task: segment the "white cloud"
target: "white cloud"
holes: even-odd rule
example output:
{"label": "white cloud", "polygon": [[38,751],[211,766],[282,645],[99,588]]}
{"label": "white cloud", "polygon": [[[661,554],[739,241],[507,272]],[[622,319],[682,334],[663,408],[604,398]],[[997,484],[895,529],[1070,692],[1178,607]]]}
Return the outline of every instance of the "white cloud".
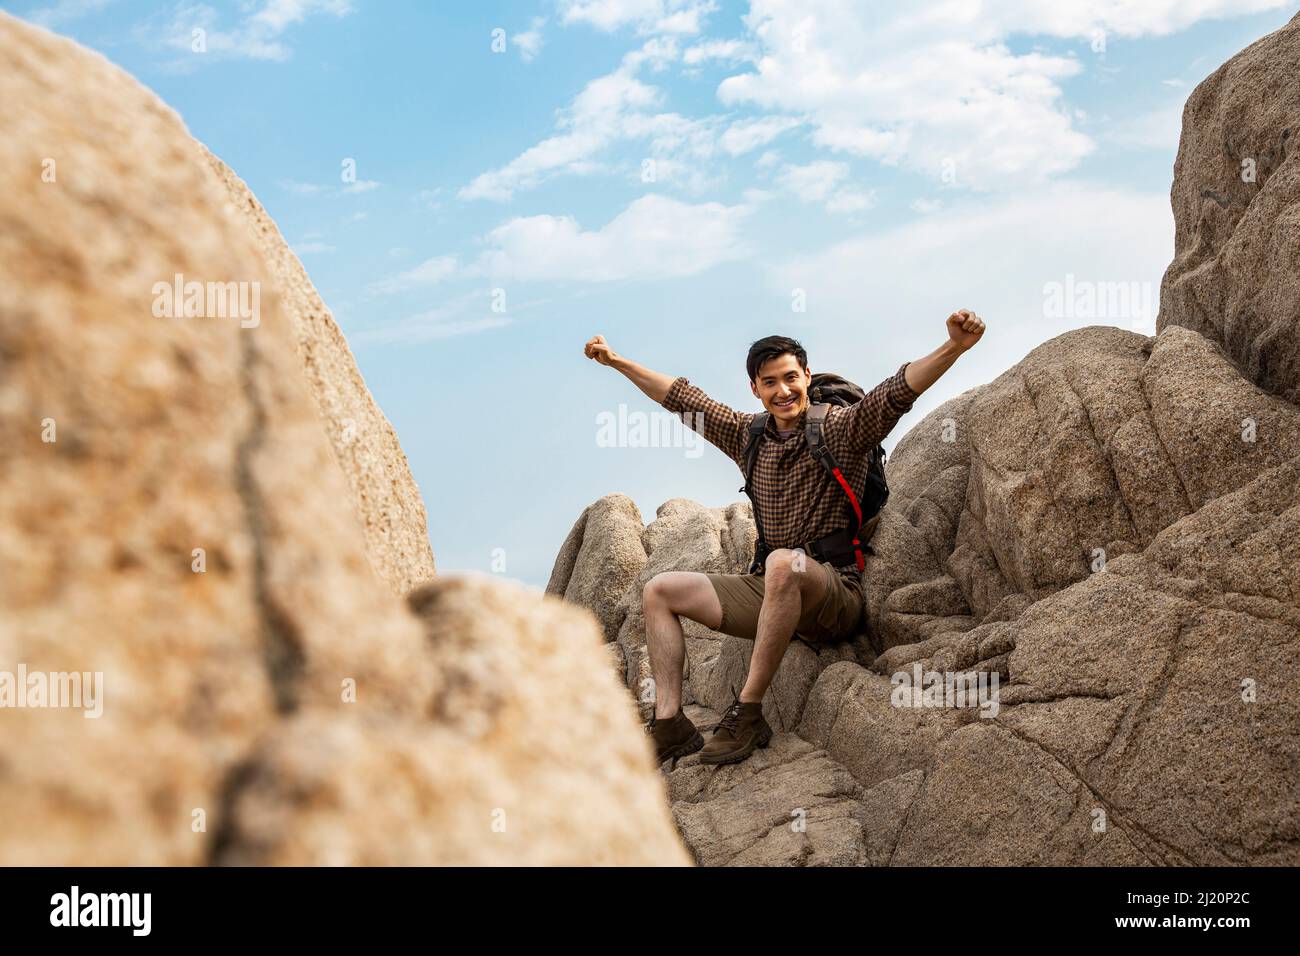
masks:
{"label": "white cloud", "polygon": [[414,345],[442,339],[483,332],[512,324],[512,318],[491,312],[491,290],[478,289],[460,296],[433,309],[425,310],[398,320],[350,334],[349,338],[359,342]]}
{"label": "white cloud", "polygon": [[304,196],[336,196],[346,194],[364,194],[380,187],[382,183],[371,180],[360,180],[340,186],[332,186],[293,180],[281,180],[278,185],[283,189],[294,194]]}
{"label": "white cloud", "polygon": [[436,210],[442,207],[442,192],[441,187],[431,189],[424,189],[419,191],[415,196],[415,200],[430,210]]}
{"label": "white cloud", "polygon": [[[1199,20],[1279,6],[1283,0],[1194,0],[1063,0],[1051,4],[1024,0],[886,5],[855,4],[842,0],[753,0],[744,21],[761,52],[754,69],[723,80],[718,96],[727,104],[753,104],[765,109],[807,116],[814,128],[813,142],[833,151],[907,165],[935,176],[952,171],[958,185],[1019,187],[1073,169],[1094,147],[1090,139],[1074,127],[1059,82],[1086,68],[1080,57],[1012,51],[1006,43],[1011,36],[1045,34],[1060,38],[1089,39],[1098,31],[1125,37],[1173,32]],[[1091,57],[1087,44],[1079,52]]]}
{"label": "white cloud", "polygon": [[509,201],[517,191],[531,189],[555,175],[585,175],[610,168],[598,158],[618,143],[645,142],[647,151],[635,161],[636,175],[641,175],[644,161],[652,158],[657,169],[651,182],[668,182],[698,192],[715,180],[699,165],[714,155],[718,131],[723,121],[715,116],[694,120],[675,113],[656,111],[663,99],[662,92],[634,75],[644,64],[653,68],[672,62],[680,55],[672,38],[652,38],[624,56],[617,70],[588,82],[557,121],[558,132],[531,147],[500,168],[482,173],[457,192],[458,198]]}
{"label": "white cloud", "polygon": [[805,202],[823,204],[828,211],[834,213],[849,213],[862,211],[875,205],[875,192],[852,185],[843,185],[849,174],[848,163],[825,160],[820,160],[802,165],[785,165],[776,177],[775,184],[786,192]]}
{"label": "white cloud", "polygon": [[708,40],[697,43],[686,49],[683,54],[683,63],[690,67],[712,60],[732,62],[756,61],[757,51],[753,44],[743,41],[733,40]]}
{"label": "white cloud", "polygon": [[1181,136],[1183,103],[1179,101],[1150,111],[1116,121],[1100,134],[1105,139],[1118,145],[1142,149],[1176,151]]}
{"label": "white cloud", "polygon": [[691,204],[651,192],[634,201],[600,229],[585,230],[573,217],[548,215],[513,218],[492,230],[480,241],[484,249],[473,261],[463,262],[455,254],[431,257],[413,268],[370,284],[370,294],[389,295],[429,287],[455,279],[599,282],[682,277],[698,274],[720,264],[748,256],[752,251],[741,229],[753,206],[749,204],[727,206],[717,202]]}
{"label": "white cloud", "polygon": [[563,24],[584,23],[607,32],[631,25],[643,34],[656,33],[697,34],[701,30],[708,14],[718,10],[715,0],[561,0],[561,17]]}
{"label": "white cloud", "polygon": [[562,131],[531,147],[501,168],[482,173],[458,192],[461,199],[509,200],[516,190],[532,188],[549,176],[558,173],[588,173],[599,167],[592,158],[614,141],[623,137],[628,116],[658,102],[661,96],[656,89],[643,83],[621,67],[617,71],[590,81],[557,123]]}
{"label": "white cloud", "polygon": [[[161,28],[164,45],[188,55],[181,65],[192,68],[207,60],[244,58],[277,61],[288,60],[293,52],[283,37],[289,28],[316,14],[328,14],[340,18],[352,12],[350,0],[263,0],[258,4],[246,3],[241,5],[242,15],[234,26],[227,28],[220,24],[221,17],[214,8],[204,3],[184,0],[173,8],[170,23]],[[155,25],[147,23],[136,28],[137,37],[149,39],[159,31]],[[201,30],[205,50],[200,53],[193,50],[196,30]]]}
{"label": "white cloud", "polygon": [[1186,28],[1199,21],[1244,15],[1285,6],[1288,0],[1056,0],[1050,4],[1033,0],[1001,0],[987,5],[978,13],[996,22],[989,26],[998,30],[1018,29],[1026,33],[1041,33],[1059,37],[1090,38],[1097,29],[1129,38],[1145,35],[1166,35]]}
{"label": "white cloud", "polygon": [[449,319],[439,309],[413,315],[394,326],[363,331],[356,336],[359,340],[383,343],[395,343],[414,344],[481,332],[511,324],[513,320],[506,316],[488,316],[465,319]]}
{"label": "white cloud", "polygon": [[924,215],[928,215],[936,212],[943,208],[943,200],[924,198],[918,198],[911,203],[909,208],[918,213]]}
{"label": "white cloud", "polygon": [[35,9],[24,15],[25,19],[36,24],[50,29],[98,12],[116,0],[61,0],[50,6]]}
{"label": "white cloud", "polygon": [[435,285],[456,275],[459,268],[458,261],[455,256],[446,255],[430,258],[411,269],[374,283],[369,287],[369,291],[378,294],[392,294],[417,288]]}
{"label": "white cloud", "polygon": [[541,30],[546,21],[546,17],[536,17],[531,21],[529,30],[513,34],[512,41],[518,49],[522,60],[527,63],[535,59],[543,44],[543,36]]}
{"label": "white cloud", "polygon": [[851,186],[836,191],[826,200],[825,205],[826,210],[834,214],[846,214],[864,211],[876,205],[876,194],[874,190],[866,190]]}
{"label": "white cloud", "polygon": [[750,210],[746,205],[726,206],[719,203],[689,204],[651,193],[636,200],[602,228],[584,231],[573,218],[545,215],[516,218],[493,230],[486,239],[490,247],[481,257],[475,271],[499,279],[603,281],[682,277],[700,273],[721,264],[750,254],[740,228]]}
{"label": "white cloud", "polygon": [[792,117],[772,116],[737,121],[727,128],[719,138],[718,145],[725,152],[733,156],[740,155],[767,144],[784,132],[801,125],[801,120]]}
{"label": "white cloud", "polygon": [[279,184],[284,190],[300,195],[316,195],[321,193],[324,187],[317,184],[291,180],[283,180]]}
{"label": "white cloud", "polygon": [[805,165],[786,165],[777,177],[777,184],[798,198],[806,202],[821,202],[826,200],[835,186],[847,176],[849,169],[847,163],[830,161],[816,161]]}

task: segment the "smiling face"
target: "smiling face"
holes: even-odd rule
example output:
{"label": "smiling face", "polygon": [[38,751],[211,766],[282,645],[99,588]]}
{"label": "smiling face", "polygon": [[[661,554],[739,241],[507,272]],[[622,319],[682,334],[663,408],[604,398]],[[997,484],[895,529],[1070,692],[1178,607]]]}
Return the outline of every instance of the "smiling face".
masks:
{"label": "smiling face", "polygon": [[751,389],[766,410],[772,414],[778,428],[792,428],[808,406],[808,391],[812,374],[807,367],[801,368],[795,356],[787,353],[768,360],[760,366],[756,381],[751,382]]}

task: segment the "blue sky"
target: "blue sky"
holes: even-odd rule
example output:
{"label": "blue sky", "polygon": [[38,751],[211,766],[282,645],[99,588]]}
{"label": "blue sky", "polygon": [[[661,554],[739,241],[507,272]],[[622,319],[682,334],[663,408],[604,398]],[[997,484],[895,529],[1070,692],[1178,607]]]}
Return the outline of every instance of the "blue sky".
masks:
{"label": "blue sky", "polygon": [[[941,343],[948,312],[973,307],[989,324],[984,340],[918,402],[886,447],[937,404],[1004,371],[1036,345],[1073,327],[1108,323],[1151,333],[1160,277],[1173,252],[1169,193],[1182,104],[1196,84],[1238,50],[1288,21],[1298,4],[1262,0],[867,3],[842,0],[551,0],[529,3],[272,0],[224,3],[48,0],[0,5],[100,51],[158,93],[251,186],[278,223],[347,334],[368,385],[397,430],[425,499],[438,570],[495,573],[543,587],[563,538],[585,505],[612,491],[632,496],[648,522],[663,501],[684,496],[714,507],[738,500],[739,472],[719,452],[666,429],[657,441],[603,441],[601,420],[664,413],[619,374],[582,357],[582,343],[599,332],[624,356],[691,381],[740,410],[758,410],[743,370],[749,342],[775,332],[801,339],[813,370],[834,370],[868,387]],[[1134,291],[1122,308],[1052,310],[1048,288],[1118,282]]]}

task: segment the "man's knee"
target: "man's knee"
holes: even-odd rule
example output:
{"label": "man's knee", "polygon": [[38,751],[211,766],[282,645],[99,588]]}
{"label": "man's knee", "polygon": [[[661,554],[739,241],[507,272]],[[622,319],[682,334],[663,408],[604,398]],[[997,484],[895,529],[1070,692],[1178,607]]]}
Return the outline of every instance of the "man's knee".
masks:
{"label": "man's knee", "polygon": [[680,579],[680,572],[664,571],[656,574],[644,585],[642,595],[643,607],[651,606],[668,610],[676,611],[682,595],[682,587]]}
{"label": "man's knee", "polygon": [[798,586],[801,582],[798,576],[808,571],[811,561],[801,549],[776,549],[769,554],[765,562],[765,574],[768,578],[768,584],[786,585],[791,584]]}
{"label": "man's knee", "polygon": [[666,571],[657,574],[644,585],[642,593],[643,611],[647,613],[666,612],[687,617],[714,629],[720,625],[722,612],[720,600],[707,576],[700,572]]}
{"label": "man's knee", "polygon": [[659,605],[666,606],[667,602],[667,590],[664,573],[660,572],[653,576],[643,587],[642,598],[643,606]]}

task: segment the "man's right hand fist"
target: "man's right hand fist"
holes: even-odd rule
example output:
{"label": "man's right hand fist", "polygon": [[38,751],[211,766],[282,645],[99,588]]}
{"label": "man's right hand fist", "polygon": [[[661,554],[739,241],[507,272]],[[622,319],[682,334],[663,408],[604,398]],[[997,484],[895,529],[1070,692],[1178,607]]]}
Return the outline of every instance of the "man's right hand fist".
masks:
{"label": "man's right hand fist", "polygon": [[602,335],[596,335],[585,344],[584,351],[585,355],[603,365],[610,366],[621,357],[611,349]]}

